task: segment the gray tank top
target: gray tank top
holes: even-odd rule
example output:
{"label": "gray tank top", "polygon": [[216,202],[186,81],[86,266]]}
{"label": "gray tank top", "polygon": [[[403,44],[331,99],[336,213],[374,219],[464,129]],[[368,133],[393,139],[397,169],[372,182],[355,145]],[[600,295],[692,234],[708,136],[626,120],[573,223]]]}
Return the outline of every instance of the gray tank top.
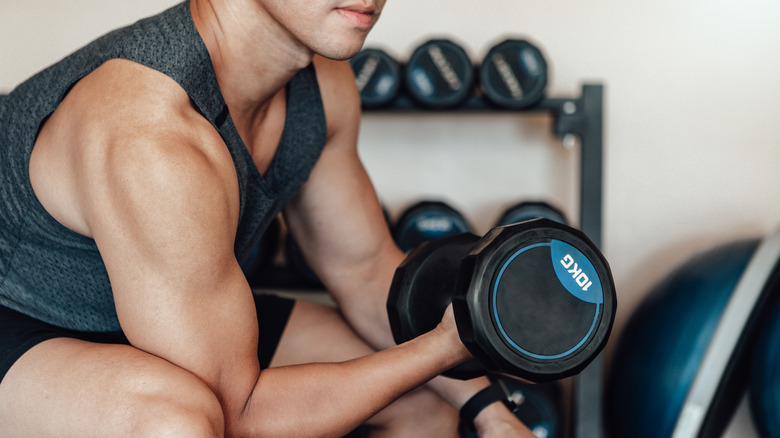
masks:
{"label": "gray tank top", "polygon": [[28,170],[31,151],[41,125],[54,110],[75,83],[108,60],[119,58],[133,61],[164,73],[177,81],[189,95],[194,105],[218,131],[230,151],[237,171],[240,194],[240,212],[235,244],[235,255],[239,261],[249,254],[277,213],[288,203],[308,177],[324,146],[326,136],[325,119],[319,88],[313,66],[301,70],[288,85],[286,120],[280,144],[265,176],[260,174],[234,126],[219,89],[207,50],[195,28],[190,15],[188,1],[157,15],[110,33],[41,72],[17,87],[0,104],[0,304],[56,326],[85,331],[112,331],[120,329],[108,276],[94,240],[72,232],[54,220],[39,203],[31,187]]}

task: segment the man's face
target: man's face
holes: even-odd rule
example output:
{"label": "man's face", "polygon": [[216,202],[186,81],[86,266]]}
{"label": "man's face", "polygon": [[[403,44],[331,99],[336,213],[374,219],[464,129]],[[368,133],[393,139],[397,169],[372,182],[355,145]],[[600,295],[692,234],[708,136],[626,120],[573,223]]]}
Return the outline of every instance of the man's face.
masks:
{"label": "man's face", "polygon": [[262,7],[298,42],[318,54],[331,59],[349,59],[361,49],[368,33],[376,22],[385,4],[385,0],[259,0]]}

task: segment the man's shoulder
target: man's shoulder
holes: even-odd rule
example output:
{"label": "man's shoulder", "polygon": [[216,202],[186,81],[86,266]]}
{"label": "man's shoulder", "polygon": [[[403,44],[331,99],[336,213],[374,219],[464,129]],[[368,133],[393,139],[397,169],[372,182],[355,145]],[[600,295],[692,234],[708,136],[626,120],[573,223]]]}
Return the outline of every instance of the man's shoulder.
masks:
{"label": "man's shoulder", "polygon": [[37,195],[47,209],[63,224],[73,224],[73,230],[92,237],[91,224],[96,212],[112,210],[105,206],[122,204],[129,194],[159,195],[173,193],[172,187],[178,187],[178,194],[190,191],[199,197],[205,188],[217,188],[228,194],[234,190],[235,171],[229,154],[216,131],[190,105],[185,92],[168,83],[151,70],[128,61],[110,61],[77,83],[43,126],[34,148],[30,166],[30,177]]}
{"label": "man's shoulder", "polygon": [[234,169],[230,155],[217,131],[193,106],[186,92],[171,78],[152,69],[127,60],[113,60],[104,64],[79,82],[63,102],[58,119],[67,126],[73,154],[90,158],[81,161],[85,171],[101,170],[121,171],[116,166],[133,165],[159,169],[180,168],[187,163],[204,163],[198,169],[212,171],[219,175],[234,177]]}
{"label": "man's shoulder", "polygon": [[187,92],[172,79],[160,72],[128,60],[116,59],[105,63],[77,83],[58,109],[60,119],[69,124],[79,139],[88,139],[85,145],[98,142],[103,147],[114,144],[130,144],[140,141],[162,141],[174,143],[178,140],[200,143],[220,142],[218,134],[209,123],[193,106]]}
{"label": "man's shoulder", "polygon": [[113,59],[103,64],[77,83],[66,98],[72,102],[68,109],[102,126],[113,124],[112,129],[134,123],[147,123],[157,119],[168,118],[167,122],[171,122],[173,118],[182,115],[181,109],[183,105],[189,106],[187,94],[174,80],[162,73],[129,60]]}

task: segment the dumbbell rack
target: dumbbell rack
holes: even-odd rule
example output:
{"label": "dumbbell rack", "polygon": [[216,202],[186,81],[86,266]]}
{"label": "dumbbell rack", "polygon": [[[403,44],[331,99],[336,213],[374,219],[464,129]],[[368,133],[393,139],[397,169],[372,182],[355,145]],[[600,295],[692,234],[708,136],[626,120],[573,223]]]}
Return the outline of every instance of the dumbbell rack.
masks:
{"label": "dumbbell rack", "polygon": [[[577,142],[580,148],[580,214],[579,228],[600,248],[602,244],[603,183],[603,84],[583,84],[579,98],[544,98],[534,106],[520,110],[504,109],[491,104],[479,95],[473,95],[457,108],[445,110],[449,112],[470,113],[496,112],[521,114],[543,112],[551,114],[553,121],[552,132],[566,143]],[[569,425],[568,429],[572,438],[604,438],[602,398],[603,364],[600,355],[581,373],[572,380]],[[364,109],[367,113],[423,113],[432,111],[423,109],[403,93],[391,105],[378,109]]]}

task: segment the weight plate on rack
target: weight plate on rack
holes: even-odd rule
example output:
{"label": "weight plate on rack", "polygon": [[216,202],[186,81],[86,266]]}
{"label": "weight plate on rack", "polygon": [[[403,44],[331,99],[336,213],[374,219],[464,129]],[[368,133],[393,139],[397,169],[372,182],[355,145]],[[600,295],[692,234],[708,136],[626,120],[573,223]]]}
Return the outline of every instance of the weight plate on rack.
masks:
{"label": "weight plate on rack", "polygon": [[435,39],[426,42],[415,49],[407,63],[404,76],[407,90],[412,99],[424,106],[437,109],[449,108],[454,107],[464,102],[471,93],[474,79],[474,67],[466,51],[459,45],[449,40]]}
{"label": "weight plate on rack", "polygon": [[480,66],[480,81],[483,92],[486,98],[495,104],[505,108],[522,109],[533,105],[542,99],[547,85],[548,73],[546,61],[540,50],[528,41],[516,39],[508,39],[491,48]]}
{"label": "weight plate on rack", "polygon": [[364,108],[378,108],[389,104],[398,96],[401,86],[401,70],[398,62],[386,52],[379,49],[369,48],[361,51],[350,60],[360,94],[361,103]]}

